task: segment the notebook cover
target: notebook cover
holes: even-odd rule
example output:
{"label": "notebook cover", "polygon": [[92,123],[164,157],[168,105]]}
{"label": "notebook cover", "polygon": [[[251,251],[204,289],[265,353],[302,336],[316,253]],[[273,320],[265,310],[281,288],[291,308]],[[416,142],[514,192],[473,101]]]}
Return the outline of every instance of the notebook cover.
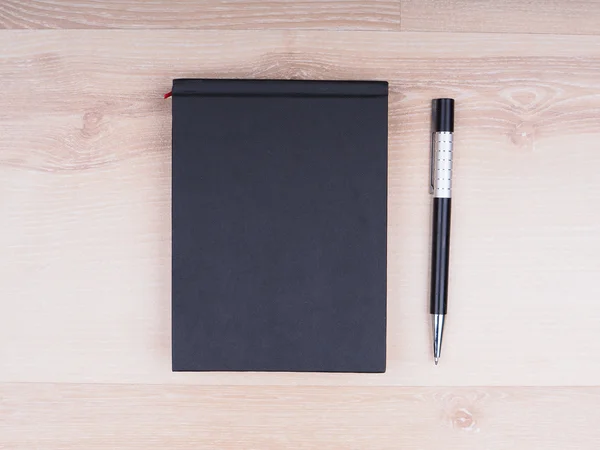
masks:
{"label": "notebook cover", "polygon": [[174,371],[265,371],[384,372],[386,364],[386,267],[388,91],[387,82],[248,80],[203,80],[179,79],[173,84],[172,237],[172,367]]}

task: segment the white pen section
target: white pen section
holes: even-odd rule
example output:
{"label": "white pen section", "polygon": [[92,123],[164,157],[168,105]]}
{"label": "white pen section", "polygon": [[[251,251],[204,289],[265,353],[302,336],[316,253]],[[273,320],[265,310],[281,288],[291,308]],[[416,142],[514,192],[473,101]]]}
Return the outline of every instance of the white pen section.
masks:
{"label": "white pen section", "polygon": [[453,136],[451,132],[436,132],[433,136],[433,171],[432,176],[433,196],[436,198],[451,198],[452,178],[452,162]]}

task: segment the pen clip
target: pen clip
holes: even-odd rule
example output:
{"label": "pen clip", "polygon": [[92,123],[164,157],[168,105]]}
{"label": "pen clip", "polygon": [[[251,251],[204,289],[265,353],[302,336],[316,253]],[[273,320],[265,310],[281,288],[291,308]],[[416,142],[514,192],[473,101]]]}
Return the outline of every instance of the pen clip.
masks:
{"label": "pen clip", "polygon": [[434,194],[434,173],[435,169],[434,166],[434,142],[435,134],[433,131],[431,134],[430,156],[430,184],[429,188],[430,194]]}

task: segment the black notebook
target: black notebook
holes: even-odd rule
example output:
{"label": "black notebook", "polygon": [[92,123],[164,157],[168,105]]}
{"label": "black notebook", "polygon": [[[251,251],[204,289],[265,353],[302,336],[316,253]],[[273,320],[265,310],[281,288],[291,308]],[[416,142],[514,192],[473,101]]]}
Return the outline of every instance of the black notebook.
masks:
{"label": "black notebook", "polygon": [[326,372],[385,372],[386,363],[386,258],[388,89],[387,82],[177,79],[173,83],[172,242],[172,366],[174,371],[303,371]]}

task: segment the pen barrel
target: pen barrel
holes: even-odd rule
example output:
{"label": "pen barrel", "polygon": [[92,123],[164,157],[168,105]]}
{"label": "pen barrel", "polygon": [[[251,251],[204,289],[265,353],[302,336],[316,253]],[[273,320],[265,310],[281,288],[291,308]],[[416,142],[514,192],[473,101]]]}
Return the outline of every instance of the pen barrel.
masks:
{"label": "pen barrel", "polygon": [[433,196],[432,250],[431,271],[430,302],[430,314],[446,314],[448,294],[450,235],[452,185],[452,168],[453,146],[454,116],[454,100],[450,98],[441,98],[433,100],[433,130],[431,156],[431,192]]}
{"label": "pen barrel", "polygon": [[430,314],[446,314],[447,309],[448,287],[449,254],[450,240],[451,204],[451,198],[433,198],[433,205],[432,249],[431,272],[430,301]]}

